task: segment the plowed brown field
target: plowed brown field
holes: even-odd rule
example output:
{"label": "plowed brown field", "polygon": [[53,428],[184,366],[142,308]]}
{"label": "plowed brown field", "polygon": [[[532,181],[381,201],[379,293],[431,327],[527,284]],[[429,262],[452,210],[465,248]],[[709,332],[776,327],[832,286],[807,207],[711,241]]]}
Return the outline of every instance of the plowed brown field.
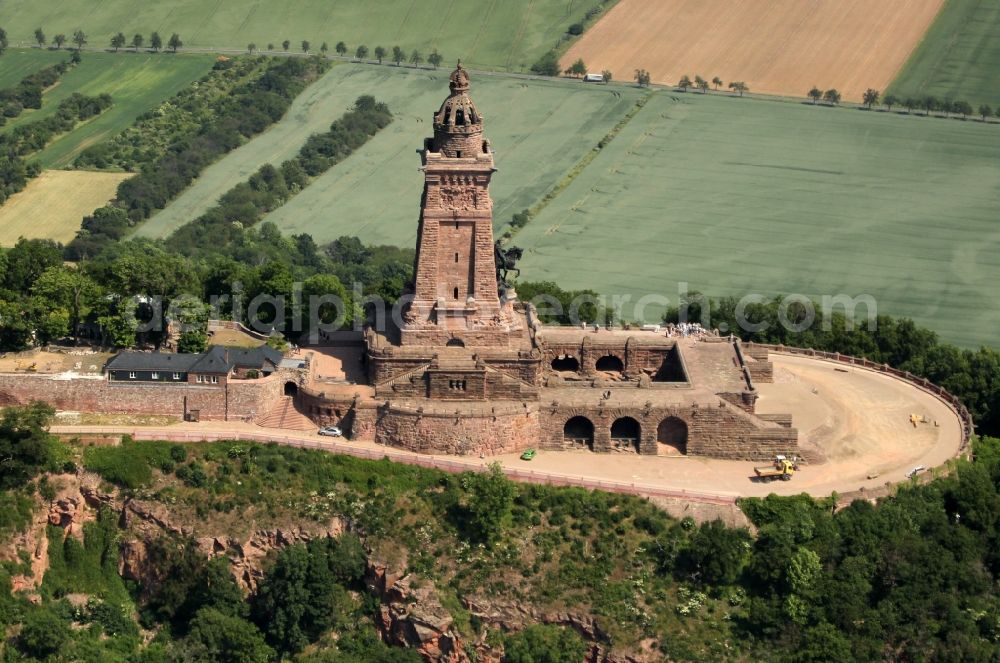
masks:
{"label": "plowed brown field", "polygon": [[945,0],[654,0],[621,0],[608,14],[582,36],[562,58],[563,68],[582,56],[590,71],[611,70],[617,80],[631,80],[635,68],[647,69],[656,83],[676,84],[682,75],[722,78],[726,82],[744,80],[753,92],[803,96],[814,86],[839,89],[845,100],[859,100],[867,87],[885,90],[907,59],[939,12]]}

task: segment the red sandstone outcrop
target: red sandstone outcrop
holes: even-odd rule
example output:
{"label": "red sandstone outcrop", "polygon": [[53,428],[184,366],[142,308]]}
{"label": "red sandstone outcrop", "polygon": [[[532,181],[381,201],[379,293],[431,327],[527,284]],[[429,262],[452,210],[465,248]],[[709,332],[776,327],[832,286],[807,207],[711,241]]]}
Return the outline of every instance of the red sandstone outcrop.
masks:
{"label": "red sandstone outcrop", "polygon": [[121,542],[119,548],[119,556],[118,571],[120,576],[126,579],[135,581],[144,586],[154,586],[161,578],[159,572],[149,561],[147,541],[139,539],[129,539]]}
{"label": "red sandstone outcrop", "polygon": [[[8,541],[0,543],[0,561],[9,561],[19,564],[26,561],[30,569],[28,573],[14,575],[11,580],[14,591],[33,590],[39,586],[48,567],[48,543],[47,527],[51,525],[64,529],[64,536],[73,536],[82,540],[84,524],[95,519],[103,497],[97,489],[98,481],[94,475],[82,473],[53,475],[48,477],[48,484],[56,489],[55,497],[48,501],[39,495],[35,496],[34,517],[25,532],[16,534]],[[27,561],[22,558],[27,553]]]}
{"label": "red sandstone outcrop", "polygon": [[334,518],[324,525],[309,527],[298,525],[287,528],[257,529],[244,539],[228,536],[206,534],[195,527],[173,523],[168,507],[160,503],[131,498],[125,504],[122,513],[122,522],[129,534],[122,543],[119,570],[123,577],[145,583],[156,580],[155,571],[148,562],[148,543],[163,534],[194,538],[200,551],[207,557],[225,556],[229,559],[234,578],[244,592],[249,593],[255,591],[262,576],[266,558],[272,552],[297,543],[303,543],[319,537],[336,537],[343,533],[345,524],[338,518]]}
{"label": "red sandstone outcrop", "polygon": [[11,581],[13,591],[35,590],[41,583],[41,579],[48,567],[48,542],[46,528],[48,521],[48,513],[42,509],[36,509],[34,517],[26,532],[17,534],[0,549],[0,560],[21,563],[22,559],[19,554],[23,550],[28,556],[29,572],[12,576]]}
{"label": "red sandstone outcrop", "polygon": [[460,639],[453,629],[454,619],[439,601],[435,587],[426,580],[417,581],[410,575],[400,577],[385,564],[377,561],[369,560],[365,580],[370,592],[381,597],[382,605],[376,619],[376,625],[384,640],[390,644],[412,648],[418,651],[425,660],[452,663],[466,663],[470,660]]}
{"label": "red sandstone outcrop", "polygon": [[[255,531],[244,540],[226,536],[199,536],[197,531],[171,523],[169,511],[162,504],[133,499],[125,503],[123,510],[123,523],[131,534],[121,545],[120,572],[123,577],[143,583],[158,582],[157,572],[148,561],[148,541],[165,534],[194,536],[200,550],[208,557],[225,556],[230,560],[232,571],[237,582],[246,593],[254,591],[262,577],[266,558],[273,552],[294,544],[306,542],[318,537],[338,537],[345,531],[345,524],[337,517],[323,526],[309,528],[298,525],[288,528],[264,529]],[[453,629],[453,619],[437,598],[436,590],[430,584],[418,585],[411,576],[402,576],[382,562],[369,560],[365,581],[372,592],[381,598],[382,606],[375,623],[385,641],[395,645],[415,648],[426,660],[452,663],[468,663],[469,659],[462,643]],[[499,657],[491,654],[484,644],[479,661],[499,661]]]}
{"label": "red sandstone outcrop", "polygon": [[[164,535],[193,537],[206,557],[227,556],[237,583],[248,593],[256,590],[269,554],[285,547],[323,537],[338,537],[347,527],[338,517],[322,525],[307,525],[255,530],[246,538],[202,533],[201,527],[174,523],[170,509],[162,503],[135,498],[120,502],[117,494],[100,492],[98,477],[84,473],[77,475],[62,475],[48,479],[59,488],[51,502],[40,498],[30,528],[0,548],[0,560],[19,561],[18,550],[28,550],[31,573],[12,578],[14,591],[37,589],[48,566],[47,525],[62,527],[66,536],[82,537],[84,523],[94,519],[102,506],[116,511],[127,533],[120,544],[119,573],[124,577],[151,586],[163,579],[149,559],[149,543]],[[469,650],[474,651],[476,660],[482,663],[500,663],[503,649],[490,647],[482,637],[475,642],[464,642],[455,627],[454,618],[442,604],[436,588],[429,580],[402,573],[370,555],[365,575],[366,586],[382,603],[374,624],[386,643],[415,649],[426,661],[438,663],[470,663]],[[463,600],[467,609],[483,623],[506,632],[515,631],[537,622],[571,627],[592,644],[586,660],[591,663],[646,663],[658,657],[613,654],[599,643],[607,640],[596,619],[570,612],[546,612],[518,603],[477,596]]]}
{"label": "red sandstone outcrop", "polygon": [[335,538],[344,532],[344,526],[340,518],[334,518],[321,530],[316,528],[308,529],[298,526],[286,529],[262,530],[255,531],[247,540],[242,541],[229,537],[199,537],[197,541],[199,547],[208,557],[227,556],[231,563],[231,569],[237,582],[244,591],[248,593],[255,591],[263,575],[263,568],[266,557],[272,552],[297,543],[304,543],[316,538],[327,537]]}
{"label": "red sandstone outcrop", "polygon": [[588,663],[649,663],[662,660],[662,656],[654,650],[652,640],[643,644],[643,654],[630,653],[626,654],[611,651],[607,645],[599,644],[607,642],[607,635],[601,628],[597,619],[590,615],[564,611],[547,611],[510,600],[501,600],[479,596],[463,598],[463,603],[472,616],[476,617],[482,624],[508,632],[519,631],[532,624],[540,623],[560,626],[574,630],[591,645],[586,659]]}

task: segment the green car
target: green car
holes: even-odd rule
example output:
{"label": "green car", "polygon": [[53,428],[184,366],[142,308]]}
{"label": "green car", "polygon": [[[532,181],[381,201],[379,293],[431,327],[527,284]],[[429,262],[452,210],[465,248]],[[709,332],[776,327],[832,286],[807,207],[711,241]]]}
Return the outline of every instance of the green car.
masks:
{"label": "green car", "polygon": [[520,457],[522,460],[529,461],[535,457],[536,453],[535,449],[529,449],[522,453]]}

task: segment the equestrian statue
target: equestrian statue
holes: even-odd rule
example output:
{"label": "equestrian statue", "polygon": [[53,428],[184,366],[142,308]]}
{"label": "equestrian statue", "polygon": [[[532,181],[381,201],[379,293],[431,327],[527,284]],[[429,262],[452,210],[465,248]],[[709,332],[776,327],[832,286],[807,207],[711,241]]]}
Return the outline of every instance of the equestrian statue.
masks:
{"label": "equestrian statue", "polygon": [[501,293],[512,287],[508,279],[510,272],[514,273],[515,278],[520,276],[520,271],[516,266],[517,261],[521,259],[523,255],[523,250],[515,246],[506,249],[502,247],[501,241],[497,240],[494,244],[494,256],[496,265],[498,289]]}

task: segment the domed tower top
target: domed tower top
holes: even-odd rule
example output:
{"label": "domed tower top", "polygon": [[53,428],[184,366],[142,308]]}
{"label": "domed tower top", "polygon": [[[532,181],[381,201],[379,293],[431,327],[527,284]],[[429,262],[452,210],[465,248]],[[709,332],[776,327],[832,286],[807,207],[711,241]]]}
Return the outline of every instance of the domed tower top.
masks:
{"label": "domed tower top", "polygon": [[450,94],[445,100],[433,118],[434,135],[432,151],[442,153],[446,156],[456,158],[474,157],[487,149],[482,138],[482,117],[468,93],[470,86],[470,77],[459,61],[457,67],[449,77]]}

